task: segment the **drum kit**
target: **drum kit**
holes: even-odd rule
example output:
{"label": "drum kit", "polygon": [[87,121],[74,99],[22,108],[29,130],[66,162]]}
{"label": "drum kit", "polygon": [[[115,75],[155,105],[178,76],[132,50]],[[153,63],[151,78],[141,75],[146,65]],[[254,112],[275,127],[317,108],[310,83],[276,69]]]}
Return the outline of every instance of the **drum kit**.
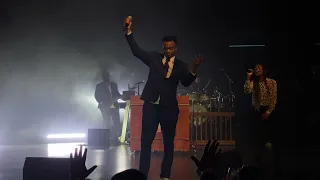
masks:
{"label": "drum kit", "polygon": [[[218,87],[213,88],[209,88],[210,83],[211,85],[211,80],[208,81],[204,88],[201,88],[199,78],[196,79],[193,85],[191,85],[191,90],[181,89],[183,88],[177,90],[177,96],[188,96],[189,100],[190,112],[233,112],[235,107],[236,100],[235,95],[232,91],[232,86],[233,82],[227,74],[221,68],[221,70],[225,75],[229,81],[229,92],[224,94],[220,92]],[[128,92],[122,93],[128,98],[125,100],[129,100],[132,95],[140,95],[140,84],[144,83],[144,81],[140,81],[132,85],[128,84]],[[208,117],[202,116],[204,117],[194,117],[192,122],[190,119],[190,123],[197,127],[200,127],[206,123],[208,123]],[[130,131],[128,128],[127,133],[125,141],[130,144]]]}
{"label": "drum kit", "polygon": [[[190,112],[230,112],[234,111],[236,98],[235,99],[235,95],[232,91],[232,86],[233,82],[230,78],[226,73],[224,73],[227,78],[228,78],[229,82],[229,92],[224,94],[219,91],[218,86],[213,89],[208,88],[211,82],[211,80],[209,80],[205,87],[201,88],[199,80],[196,80],[192,86],[192,90],[188,92],[187,90],[179,89],[177,94],[181,96],[189,96]],[[194,126],[199,125],[207,121],[208,117],[198,117],[194,119]]]}

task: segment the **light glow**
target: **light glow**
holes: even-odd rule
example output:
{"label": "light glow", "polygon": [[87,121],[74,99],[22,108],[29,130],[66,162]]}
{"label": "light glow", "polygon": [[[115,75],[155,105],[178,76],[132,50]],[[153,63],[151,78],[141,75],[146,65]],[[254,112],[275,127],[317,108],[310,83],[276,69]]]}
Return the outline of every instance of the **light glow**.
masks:
{"label": "light glow", "polygon": [[126,101],[121,100],[123,99],[118,99],[117,102],[120,103],[125,103]]}
{"label": "light glow", "polygon": [[48,144],[47,150],[48,154],[48,157],[69,157],[70,155],[70,153],[74,153],[75,152],[75,148],[78,148],[79,151],[80,145],[84,145],[85,143],[81,142],[83,143],[62,143]]}
{"label": "light glow", "polygon": [[[117,148],[116,155],[116,162],[115,167],[116,171],[115,172],[117,173],[125,170],[130,168],[131,166],[131,159],[129,158],[128,157],[130,153],[126,147],[127,146],[122,145],[118,147],[120,148],[118,150]],[[127,160],[130,159],[129,161]]]}
{"label": "light glow", "polygon": [[78,133],[76,134],[51,134],[47,135],[47,138],[50,139],[70,139],[81,138],[85,138],[86,136],[86,134],[82,133]]}

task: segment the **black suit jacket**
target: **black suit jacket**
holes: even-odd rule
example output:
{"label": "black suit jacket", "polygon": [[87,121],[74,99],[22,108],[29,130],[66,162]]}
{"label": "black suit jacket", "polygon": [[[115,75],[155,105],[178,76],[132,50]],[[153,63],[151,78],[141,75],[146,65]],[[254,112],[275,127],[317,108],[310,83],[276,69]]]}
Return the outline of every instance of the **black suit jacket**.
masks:
{"label": "black suit jacket", "polygon": [[172,72],[170,78],[165,78],[165,70],[163,67],[162,60],[164,56],[163,54],[156,52],[148,52],[140,48],[136,42],[132,34],[125,36],[129,45],[134,56],[141,60],[145,64],[149,67],[149,72],[148,79],[145,86],[142,94],[141,99],[148,102],[156,102],[160,94],[160,104],[167,106],[176,106],[178,105],[176,97],[177,89],[179,82],[186,87],[192,83],[196,77],[192,75],[188,65],[184,62],[176,58],[174,64]]}
{"label": "black suit jacket", "polygon": [[95,94],[95,98],[96,100],[99,104],[99,109],[102,104],[105,106],[110,107],[114,102],[115,104],[116,108],[118,104],[117,101],[121,96],[121,94],[119,93],[117,84],[113,82],[110,83],[110,85],[111,93],[110,91],[107,83],[106,82],[102,82],[96,85]]}

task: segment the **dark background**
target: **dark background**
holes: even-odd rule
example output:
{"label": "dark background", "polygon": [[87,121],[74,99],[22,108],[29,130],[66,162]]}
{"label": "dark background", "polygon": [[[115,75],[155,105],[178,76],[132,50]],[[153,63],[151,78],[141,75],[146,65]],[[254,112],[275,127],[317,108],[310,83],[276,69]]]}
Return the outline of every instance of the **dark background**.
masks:
{"label": "dark background", "polygon": [[[319,60],[319,43],[317,23],[317,12],[312,4],[281,1],[226,0],[222,1],[203,0],[193,1],[171,0],[156,1],[138,0],[134,1],[78,0],[49,0],[45,1],[27,0],[1,1],[0,10],[0,116],[1,122],[0,137],[12,132],[18,136],[43,136],[52,132],[59,132],[83,131],[98,124],[100,115],[93,97],[95,84],[100,81],[99,74],[100,68],[107,68],[112,74],[112,78],[119,83],[120,92],[127,89],[127,84],[146,79],[147,69],[141,62],[132,56],[125,41],[122,29],[124,18],[128,15],[133,16],[133,29],[137,40],[142,47],[148,50],[161,50],[161,37],[165,35],[177,35],[179,39],[179,57],[189,63],[191,57],[197,53],[203,53],[205,58],[199,76],[212,80],[211,88],[218,86],[226,93],[229,83],[220,69],[224,69],[234,82],[233,86],[237,99],[237,120],[240,124],[251,99],[243,94],[243,87],[246,69],[257,63],[265,64],[271,77],[278,81],[278,100],[277,115],[279,124],[276,128],[280,144],[284,146],[296,147],[297,143],[316,143],[318,117],[313,112],[317,112],[319,72],[315,70]],[[229,48],[229,45],[240,45],[261,44],[265,47]]]}
{"label": "dark background", "polygon": [[[131,54],[123,36],[122,28],[124,18],[128,15],[133,16],[133,29],[137,40],[142,47],[148,50],[161,50],[161,38],[165,35],[176,35],[179,39],[179,57],[189,63],[194,55],[198,53],[204,53],[205,59],[199,75],[206,80],[212,79],[211,90],[218,86],[223,93],[228,93],[228,81],[220,69],[224,69],[234,82],[233,87],[240,104],[244,100],[242,90],[243,81],[245,77],[245,70],[257,63],[267,63],[271,58],[267,56],[270,50],[271,21],[269,8],[270,4],[266,1],[208,1],[202,0],[194,2],[178,1],[103,1],[99,0],[91,1],[80,0],[74,1],[37,1],[8,1],[3,4],[1,11],[1,100],[3,124],[10,129],[21,127],[27,129],[32,126],[43,129],[43,133],[65,131],[77,121],[78,125],[72,128],[82,130],[98,122],[99,116],[93,96],[95,84],[100,81],[99,74],[100,68],[107,68],[110,72],[114,81],[118,82],[120,91],[126,90],[127,84],[146,79],[147,73],[147,68]],[[234,48],[228,46],[240,44],[248,45],[255,44],[262,44],[266,47]],[[60,127],[63,122],[70,125]]]}

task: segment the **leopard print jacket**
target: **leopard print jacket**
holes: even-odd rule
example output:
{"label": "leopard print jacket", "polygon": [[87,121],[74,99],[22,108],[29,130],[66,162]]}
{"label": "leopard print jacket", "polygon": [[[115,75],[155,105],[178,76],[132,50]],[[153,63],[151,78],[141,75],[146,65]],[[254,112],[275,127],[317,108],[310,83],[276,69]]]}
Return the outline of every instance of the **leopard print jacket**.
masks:
{"label": "leopard print jacket", "polygon": [[[277,84],[275,80],[268,78],[265,80],[267,81],[267,85],[269,88],[269,94],[268,92],[264,82],[259,82],[260,86],[260,92],[261,96],[260,105],[263,106],[267,106],[268,108],[267,112],[271,113],[274,110],[277,103]],[[253,81],[249,81],[247,80],[244,85],[244,92],[248,94],[251,93],[252,95],[252,104],[254,107],[255,103],[255,93],[253,89]]]}

